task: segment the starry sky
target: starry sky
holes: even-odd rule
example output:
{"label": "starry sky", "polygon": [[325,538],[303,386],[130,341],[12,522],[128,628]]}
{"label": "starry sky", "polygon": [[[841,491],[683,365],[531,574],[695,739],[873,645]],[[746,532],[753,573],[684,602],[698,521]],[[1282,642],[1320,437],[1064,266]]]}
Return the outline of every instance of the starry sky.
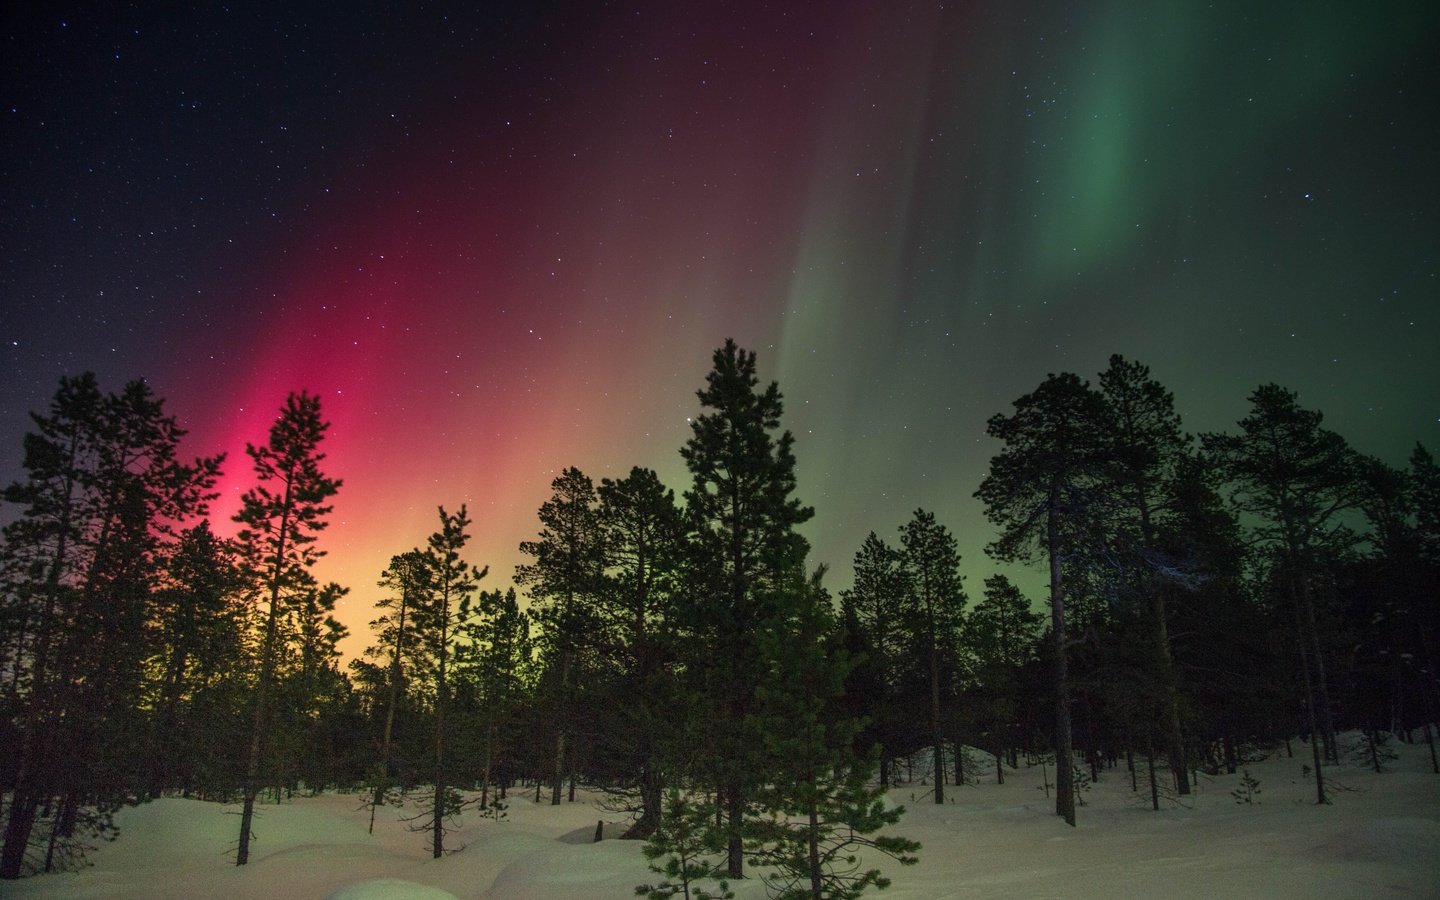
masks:
{"label": "starry sky", "polygon": [[188,452],[231,454],[215,515],[227,519],[250,480],[243,443],[260,440],[289,390],[318,392],[330,422],[328,471],[343,478],[319,575],[353,588],[342,615],[362,648],[380,569],[435,528],[437,504],[470,506],[473,560],[492,566],[486,587],[506,587],[554,475],[573,464],[597,479],[651,466],[678,492],[688,484],[679,454],[713,350],[729,336],[758,353],[763,377],[780,381],[799,462],[800,498],[818,510],[806,532],[838,588],[866,531],[889,537],[921,505],[957,533],[972,595],[993,567],[982,551],[993,535],[973,494],[996,447],[983,424],[1054,370],[1094,377],[1114,351],[1146,363],[1173,392],[1190,431],[1230,429],[1261,382],[1289,386],[1359,449],[1399,465],[1417,440],[1440,451],[1440,64],[1440,6],[1421,2],[730,2],[590,2],[393,3],[10,4],[0,16],[0,478],[17,478],[28,411],[44,409],[61,375],[94,370],[107,390],[145,376],[189,430]]}

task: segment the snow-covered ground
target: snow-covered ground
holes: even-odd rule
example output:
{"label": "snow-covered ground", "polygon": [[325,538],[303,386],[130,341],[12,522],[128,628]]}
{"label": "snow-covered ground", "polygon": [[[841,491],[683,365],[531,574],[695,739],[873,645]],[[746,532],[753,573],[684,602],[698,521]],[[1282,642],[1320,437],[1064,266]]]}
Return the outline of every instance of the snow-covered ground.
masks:
{"label": "snow-covered ground", "polygon": [[[1088,792],[1075,830],[1052,815],[1038,768],[1007,772],[1005,785],[995,785],[992,772],[980,785],[948,789],[955,802],[936,806],[918,785],[894,789],[892,796],[910,810],[895,831],[922,841],[921,862],[914,867],[884,866],[895,885],[879,895],[897,900],[928,898],[1318,898],[1440,897],[1440,776],[1430,773],[1427,747],[1396,745],[1401,758],[1382,776],[1353,764],[1334,769],[1334,803],[1322,808],[1313,803],[1313,783],[1302,772],[1309,750],[1296,742],[1294,759],[1281,756],[1247,766],[1261,788],[1254,805],[1237,804],[1231,795],[1241,776],[1202,777],[1198,792],[1183,806],[1171,803],[1157,813],[1149,810],[1148,794],[1132,795],[1124,767],[1110,771]],[[533,795],[512,797],[508,820],[497,823],[469,813],[450,841],[465,848],[438,861],[430,858],[425,835],[409,832],[395,809],[382,810],[373,836],[356,795],[328,795],[261,807],[250,866],[232,866],[237,808],[170,798],[119,813],[120,838],[91,854],[92,866],[82,871],[0,884],[0,895],[18,898],[343,898],[347,900],[438,900],[448,897],[520,900],[592,900],[633,896],[634,885],[652,880],[637,843],[612,839],[622,828],[607,822],[604,842],[592,843],[597,821],[613,818],[593,805],[593,794],[558,807],[532,803]],[[763,898],[764,886],[756,878],[736,885],[738,898]]]}

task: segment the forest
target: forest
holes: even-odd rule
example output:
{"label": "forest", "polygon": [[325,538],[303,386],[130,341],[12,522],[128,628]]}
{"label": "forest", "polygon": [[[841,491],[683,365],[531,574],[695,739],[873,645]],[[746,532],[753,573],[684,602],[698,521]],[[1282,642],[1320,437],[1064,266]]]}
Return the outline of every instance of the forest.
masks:
{"label": "forest", "polygon": [[956,538],[930,509],[875,529],[854,552],[848,588],[832,592],[801,531],[815,513],[797,497],[797,462],[778,384],[761,384],[755,355],[728,341],[714,353],[682,456],[691,480],[679,494],[645,467],[596,480],[573,466],[554,479],[511,589],[486,591],[464,504],[437,509],[434,533],[401,544],[376,581],[381,593],[364,658],[343,660],[334,606],[349,588],[314,577],[332,500],[345,486],[325,471],[326,420],[317,396],[293,393],[243,462],[254,476],[233,524],[214,528],[207,518],[224,457],[183,458],[183,429],[143,379],[108,393],[91,374],[65,378],[23,442],[23,477],[4,489],[0,581],[0,778],[4,792],[0,879],[72,869],[113,833],[117,809],[175,796],[242,805],[229,862],[248,863],[256,805],[298,795],[349,790],[375,811],[403,804],[424,851],[439,859],[460,816],[502,818],[519,792],[559,806],[581,786],[603,791],[656,874],[636,891],[651,897],[727,896],[729,881],[759,872],[778,897],[852,897],[886,885],[925,850],[892,830],[904,812],[883,798],[893,784],[924,785],[916,802],[938,803],[983,772],[1001,782],[1025,760],[1052,767],[1054,813],[1073,827],[1088,784],[1123,772],[1152,809],[1188,795],[1201,772],[1235,772],[1257,753],[1279,751],[1305,758],[1315,804],[1333,801],[1330,772],[1348,752],[1379,773],[1399,742],[1425,744],[1436,776],[1437,642],[1440,638],[1440,468],[1419,444],[1403,469],[1357,452],[1284,386],[1259,385],[1234,432],[1187,434],[1171,394],[1143,364],[1114,355],[1093,381],[1054,373],[987,423],[999,449],[974,494],[996,529],[985,553],[998,564],[1029,564],[1045,574],[1043,595],[1028,596],[1002,573],[965,585]]}

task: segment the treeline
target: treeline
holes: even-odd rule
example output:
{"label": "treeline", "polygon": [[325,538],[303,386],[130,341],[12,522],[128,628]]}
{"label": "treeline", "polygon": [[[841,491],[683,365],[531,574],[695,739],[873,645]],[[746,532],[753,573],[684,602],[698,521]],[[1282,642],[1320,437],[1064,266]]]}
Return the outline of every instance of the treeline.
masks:
{"label": "treeline", "polygon": [[485,571],[467,560],[468,511],[439,509],[436,532],[377,574],[382,593],[367,655],[342,667],[333,605],[346,590],[309,574],[337,481],[322,474],[324,422],[314,396],[292,395],[262,445],[246,448],[256,484],[245,496],[235,539],[216,537],[204,518],[223,459],[179,460],[181,431],[142,381],[104,395],[91,375],[65,381],[25,442],[25,477],[3,493],[20,512],[4,530],[0,774],[7,795],[1,877],[62,868],[109,826],[118,806],[168,794],[244,803],[235,859],[247,861],[254,805],[261,794],[356,788],[373,808],[406,798],[434,856],[446,851],[447,826],[465,810],[501,818],[511,793],[522,788],[559,804],[580,783],[606,788],[666,880],[649,888],[662,897],[700,877],[742,876],[748,859],[795,896],[854,896],[885,877],[847,862],[858,843],[910,862],[917,847],[881,831],[900,816],[879,794],[918,762],[936,803],[987,768],[1001,781],[1023,756],[1055,767],[1057,812],[1073,825],[1077,794],[1119,762],[1154,804],[1189,791],[1194,770],[1235,769],[1250,752],[1305,738],[1319,802],[1326,801],[1325,771],[1345,753],[1335,734],[1358,729],[1369,764],[1382,768],[1389,734],[1434,740],[1440,607],[1440,470],[1419,446],[1403,471],[1356,453],[1288,390],[1263,385],[1235,434],[1186,435],[1170,394],[1142,366],[1115,356],[1093,386],[1073,374],[1052,375],[988,425],[1001,447],[977,493],[997,531],[992,558],[1040,564],[1049,577],[1044,598],[1028,598],[1001,574],[986,579],[973,603],[961,579],[958,543],[930,511],[919,510],[889,539],[873,532],[855,553],[853,587],[832,598],[797,529],[814,514],[795,497],[796,463],[777,385],[760,385],[754,356],[729,342],[715,353],[683,456],[691,481],[679,498],[646,468],[597,483],[573,467],[556,478],[514,580],[529,597],[483,588]]}

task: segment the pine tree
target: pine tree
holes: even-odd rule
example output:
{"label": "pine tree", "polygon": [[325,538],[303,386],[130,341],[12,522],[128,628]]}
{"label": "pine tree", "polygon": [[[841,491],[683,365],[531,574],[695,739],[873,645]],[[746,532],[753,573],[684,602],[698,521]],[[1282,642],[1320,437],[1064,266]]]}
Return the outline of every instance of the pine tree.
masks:
{"label": "pine tree", "polygon": [[87,825],[108,829],[108,811],[140,789],[149,735],[142,707],[160,562],[176,527],[204,514],[222,457],[179,462],[178,445],[184,433],[143,380],[130,382],[117,394],[101,394],[93,374],[63,379],[47,415],[31,415],[36,430],[25,437],[24,480],[5,488],[4,500],[25,508],[4,530],[6,644],[11,670],[10,705],[18,722],[19,741],[9,751],[12,789],[0,862],[0,878],[18,878],[26,867],[37,817],[43,808],[51,814],[48,837],[34,867],[52,872],[74,858]]}
{"label": "pine tree", "polygon": [[841,593],[846,610],[853,610],[856,640],[864,642],[863,658],[855,663],[859,691],[869,693],[863,712],[869,719],[878,748],[880,785],[889,788],[891,781],[889,753],[899,744],[898,723],[893,719],[900,667],[908,651],[904,641],[905,622],[916,620],[909,574],[902,562],[902,554],[871,531],[854,557],[853,588]]}
{"label": "pine tree", "polygon": [[1127,564],[1135,569],[1138,591],[1148,602],[1148,627],[1158,683],[1166,755],[1180,795],[1190,794],[1180,717],[1178,692],[1165,598],[1186,576],[1177,560],[1162,553],[1156,521],[1170,501],[1169,490],[1177,463],[1184,458],[1191,440],[1181,431],[1181,420],[1174,408],[1173,395],[1151,376],[1149,368],[1116,354],[1097,381],[1106,407],[1112,470],[1118,490],[1119,547]]}
{"label": "pine tree", "polygon": [[886,808],[883,789],[868,784],[875,757],[857,757],[852,750],[859,723],[844,717],[838,704],[850,664],[838,642],[821,566],[809,580],[793,578],[789,620],[762,635],[769,667],[758,692],[762,738],[776,769],[772,778],[757,790],[757,798],[766,815],[748,826],[746,848],[751,861],[774,869],[764,876],[772,897],[815,900],[859,897],[868,887],[884,888],[890,883],[878,868],[862,869],[856,850],[869,847],[906,865],[917,862],[918,842],[876,832],[898,821],[904,808]]}
{"label": "pine tree", "polygon": [[673,495],[650,469],[633,468],[624,480],[603,479],[599,491],[598,521],[606,560],[603,586],[596,603],[596,628],[600,652],[613,671],[608,700],[603,706],[611,720],[596,730],[609,742],[614,763],[638,774],[639,816],[625,837],[644,838],[658,825],[664,791],[667,745],[675,739],[674,629],[682,520]]}
{"label": "pine tree", "polygon": [[[461,675],[472,682],[484,716],[482,744],[480,809],[495,811],[501,801],[518,741],[517,736],[522,708],[527,700],[525,677],[532,655],[529,615],[519,609],[513,588],[506,591],[481,592],[476,603],[477,615],[462,628],[463,639],[457,647],[457,662]],[[494,798],[490,790],[498,780]]]}
{"label": "pine tree", "polygon": [[161,674],[154,691],[149,792],[153,796],[175,786],[187,792],[200,786],[215,788],[218,774],[231,768],[230,762],[217,748],[231,748],[245,736],[235,730],[232,703],[238,696],[236,672],[242,670],[241,608],[237,598],[240,579],[232,547],[212,532],[207,520],[183,532],[165,557],[165,578],[154,595],[156,643],[150,666]]}
{"label": "pine tree", "polygon": [[397,774],[394,756],[396,712],[407,694],[406,683],[413,670],[419,666],[421,649],[416,634],[416,611],[421,600],[428,594],[431,571],[424,554],[417,549],[393,556],[381,576],[379,586],[391,592],[377,601],[376,606],[385,612],[370,624],[377,633],[378,643],[367,648],[366,657],[385,658],[385,714],[379,742],[378,760],[372,778],[369,829],[373,833],[376,808],[392,799],[392,790]]}
{"label": "pine tree", "polygon": [[1325,657],[1317,620],[1313,581],[1326,556],[1353,542],[1341,514],[1360,503],[1355,455],[1341,436],[1321,427],[1322,414],[1300,408],[1297,394],[1270,383],[1251,393],[1252,410],[1240,423],[1240,435],[1207,434],[1202,437],[1205,452],[1217,463],[1230,485],[1230,498],[1235,507],[1254,522],[1253,543],[1268,551],[1277,562],[1276,576],[1294,611],[1314,756],[1317,802],[1327,803],[1321,761],[1321,746],[1329,759],[1337,759]]}
{"label": "pine tree", "polygon": [[795,499],[795,460],[789,431],[776,436],[783,408],[778,384],[757,392],[756,357],[729,340],[713,356],[713,368],[697,397],[706,411],[691,421],[692,436],[681,452],[694,481],[685,496],[690,529],[688,573],[690,641],[705,649],[702,658],[690,660],[717,722],[710,759],[727,826],[727,871],[731,877],[742,877],[744,822],[752,788],[758,776],[755,755],[758,743],[748,723],[763,656],[758,637],[776,613],[778,594],[785,579],[802,565],[808,545],[794,529],[814,514]]}
{"label": "pine tree", "polygon": [[[716,811],[714,804],[691,798],[672,786],[665,796],[661,818],[646,840],[643,850],[653,872],[665,876],[665,880],[653,885],[645,884],[636,887],[635,894],[651,900],[667,900],[678,896],[688,900],[732,900],[734,894],[724,877],[724,867],[713,858],[725,851],[724,835],[714,826]],[[699,881],[717,881],[715,891],[700,886]],[[663,865],[655,862],[665,856]]]}
{"label": "pine tree", "polygon": [[548,662],[553,668],[554,700],[554,754],[551,785],[551,805],[560,805],[573,715],[578,713],[572,697],[583,660],[584,643],[594,611],[593,602],[601,587],[604,556],[600,538],[593,481],[574,466],[563,471],[552,483],[553,496],[542,504],[538,513],[543,528],[536,541],[521,542],[520,550],[535,560],[517,567],[516,583],[528,587],[544,637]]}
{"label": "pine tree", "polygon": [[1002,574],[986,578],[984,596],[968,617],[966,631],[968,648],[975,658],[980,692],[991,731],[996,762],[997,781],[1003,783],[1002,755],[1004,750],[1014,746],[1016,721],[1020,699],[1022,669],[1033,659],[1042,617],[1031,610],[1028,599]]}
{"label": "pine tree", "polygon": [[255,703],[246,762],[242,812],[236,865],[248,863],[255,801],[261,788],[261,760],[273,713],[271,708],[277,663],[282,649],[280,624],[287,607],[314,586],[309,570],[321,554],[314,544],[332,508],[325,502],[337,493],[342,483],[321,473],[320,464],[326,456],[317,449],[329,425],[321,418],[319,398],[304,392],[289,395],[263,446],[246,444],[258,484],[243,496],[241,509],[234,518],[243,527],[236,539],[256,602],[265,601],[263,629],[260,640]]}
{"label": "pine tree", "polygon": [[960,558],[954,537],[944,526],[936,522],[933,513],[916,509],[911,521],[901,528],[901,561],[912,597],[909,621],[901,625],[911,634],[911,644],[918,658],[925,660],[927,668],[931,746],[935,777],[934,802],[943,805],[946,773],[944,747],[945,741],[943,707],[953,688],[957,664],[957,645],[966,599],[959,570]]}
{"label": "pine tree", "polygon": [[432,789],[428,816],[420,815],[415,830],[430,831],[432,856],[438,859],[443,855],[447,825],[459,815],[462,804],[449,776],[449,760],[446,753],[447,731],[447,708],[451,695],[450,668],[458,639],[477,611],[470,605],[479,582],[488,572],[464,561],[460,555],[470,538],[466,506],[462,504],[457,513],[447,513],[443,506],[439,508],[440,528],[428,538],[424,559],[428,572],[424,581],[426,589],[416,610],[416,628],[425,650],[433,687]]}
{"label": "pine tree", "polygon": [[1057,814],[1074,826],[1075,814],[1071,771],[1072,743],[1066,635],[1066,574],[1077,577],[1100,540],[1100,525],[1109,520],[1108,498],[1104,492],[1108,464],[1103,436],[1106,412],[1102,399],[1074,374],[1050,375],[1034,392],[1015,401],[1014,415],[991,417],[986,431],[1004,444],[975,495],[985,503],[987,517],[1002,530],[999,538],[986,549],[1000,561],[1047,559],[1050,574],[1051,636],[1054,650],[1055,748],[1057,763]]}

